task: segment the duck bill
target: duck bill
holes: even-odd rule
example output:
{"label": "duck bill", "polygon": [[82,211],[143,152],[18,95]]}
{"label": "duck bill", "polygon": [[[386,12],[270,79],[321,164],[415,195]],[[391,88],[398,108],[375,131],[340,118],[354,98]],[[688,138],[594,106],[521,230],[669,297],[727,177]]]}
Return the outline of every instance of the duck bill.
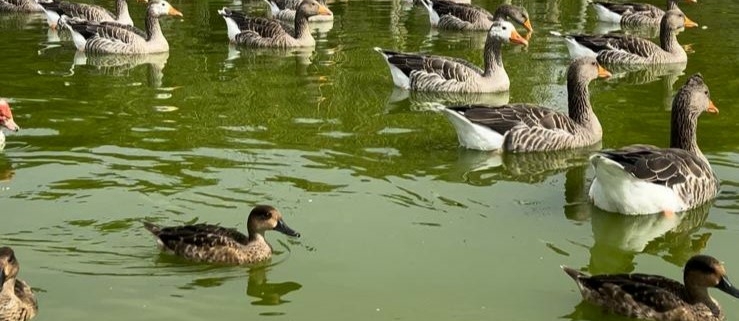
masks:
{"label": "duck bill", "polygon": [[273,229],[275,230],[292,237],[300,237],[300,233],[297,232],[287,226],[283,220],[279,220],[276,227]]}
{"label": "duck bill", "polygon": [[526,46],[528,46],[528,41],[520,35],[517,31],[513,30],[509,39],[509,41],[516,44],[520,44]]}
{"label": "duck bill", "polygon": [[716,107],[712,100],[709,100],[709,105],[707,109],[707,111],[708,113],[717,114],[719,113],[719,109]]}
{"label": "duck bill", "polygon": [[600,65],[598,65],[598,77],[601,78],[608,78],[612,76],[612,74],[606,69]]}
{"label": "duck bill", "polygon": [[717,288],[724,292],[733,296],[737,298],[739,298],[739,289],[738,289],[732,285],[727,276],[723,276],[720,282],[719,283],[716,287]]}
{"label": "duck bill", "polygon": [[16,132],[20,129],[18,125],[16,124],[12,118],[5,120],[2,124],[2,125],[12,131],[16,131]]}
{"label": "duck bill", "polygon": [[525,28],[528,32],[532,32],[534,31],[531,23],[530,19],[527,19],[523,24]]}
{"label": "duck bill", "polygon": [[333,15],[332,11],[329,9],[324,5],[319,5],[318,14],[321,15]]}
{"label": "duck bill", "polygon": [[700,25],[694,21],[690,19],[686,16],[684,20],[684,27],[687,28],[697,27]]}
{"label": "duck bill", "polygon": [[179,11],[173,7],[171,7],[168,11],[168,15],[173,16],[183,17],[183,14]]}

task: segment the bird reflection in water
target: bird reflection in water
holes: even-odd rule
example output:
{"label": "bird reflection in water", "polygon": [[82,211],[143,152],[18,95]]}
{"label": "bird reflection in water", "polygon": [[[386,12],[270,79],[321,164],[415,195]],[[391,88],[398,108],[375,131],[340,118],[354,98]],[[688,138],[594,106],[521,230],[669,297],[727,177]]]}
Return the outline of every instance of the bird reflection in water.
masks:
{"label": "bird reflection in water", "polygon": [[129,74],[133,69],[141,65],[147,65],[148,71],[148,85],[154,88],[161,88],[163,80],[163,72],[169,57],[169,52],[141,55],[121,55],[99,54],[87,54],[83,52],[77,51],[74,56],[73,65],[69,72],[74,73],[75,66],[91,66],[104,75],[120,76]]}
{"label": "bird reflection in water", "polygon": [[270,266],[263,265],[265,266],[257,266],[250,268],[246,292],[247,295],[257,299],[252,301],[251,305],[266,305],[264,306],[278,305],[290,302],[281,298],[289,293],[300,289],[303,286],[295,282],[291,282],[271,283],[267,281],[267,272],[270,268]]}
{"label": "bird reflection in water", "polygon": [[439,92],[425,92],[411,91],[393,86],[393,89],[386,101],[385,107],[387,114],[397,110],[428,111],[428,110],[439,111],[443,106],[450,105],[479,104],[484,104],[492,106],[501,106],[509,103],[510,97],[510,92],[506,91],[497,93],[461,93]]}

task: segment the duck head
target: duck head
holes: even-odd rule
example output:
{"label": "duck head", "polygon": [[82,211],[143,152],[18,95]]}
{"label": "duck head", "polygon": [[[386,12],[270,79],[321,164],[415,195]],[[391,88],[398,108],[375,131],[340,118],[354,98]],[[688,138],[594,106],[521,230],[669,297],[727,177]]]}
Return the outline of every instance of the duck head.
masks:
{"label": "duck head", "polygon": [[168,15],[173,16],[183,17],[183,14],[172,6],[168,1],[162,0],[153,0],[148,2],[149,10],[152,10],[157,17]]}
{"label": "duck head", "polygon": [[673,109],[688,108],[691,118],[697,118],[701,113],[705,112],[715,114],[719,113],[718,109],[710,98],[710,93],[709,89],[700,73],[695,73],[687,80],[686,84],[681,87],[673,101]]}
{"label": "duck head", "polygon": [[607,78],[611,77],[611,73],[599,64],[594,57],[582,57],[572,61],[567,72],[569,83],[572,77],[576,77],[578,79],[573,79],[580,83],[587,82],[600,78]]}
{"label": "duck head", "polygon": [[491,38],[498,39],[504,42],[509,42],[526,46],[528,45],[528,41],[519,34],[516,30],[514,26],[510,22],[503,20],[494,21],[488,33],[488,37]]}
{"label": "duck head", "polygon": [[256,233],[262,234],[268,230],[274,230],[293,237],[300,237],[300,234],[289,227],[284,221],[280,212],[274,207],[267,205],[258,205],[252,209],[247,221],[247,227],[249,234]]}
{"label": "duck head", "polygon": [[534,31],[527,10],[523,7],[512,5],[503,4],[498,7],[492,17],[489,17],[489,19],[494,21],[499,19],[505,17],[523,26],[529,33]]}
{"label": "duck head", "polygon": [[9,104],[4,100],[0,100],[0,126],[4,127],[12,131],[19,131],[19,126],[14,122],[11,110]]}
{"label": "duck head", "polygon": [[726,275],[726,271],[722,263],[715,258],[707,255],[695,255],[686,264],[684,270],[684,284],[689,287],[691,286],[700,287],[714,287],[722,291],[735,297],[739,298],[739,289],[733,286]]}
{"label": "duck head", "polygon": [[307,18],[308,17],[318,15],[333,15],[332,11],[327,8],[324,4],[322,4],[315,0],[303,0],[298,7],[297,11],[303,12]]}
{"label": "duck head", "polygon": [[668,10],[663,17],[661,23],[661,29],[678,30],[682,28],[687,28],[698,27],[699,25],[695,22],[688,18],[683,12],[678,9],[674,9],[672,10]]}
{"label": "duck head", "polygon": [[14,251],[9,247],[0,247],[0,286],[10,279],[15,279],[19,271],[19,265],[14,255]]}

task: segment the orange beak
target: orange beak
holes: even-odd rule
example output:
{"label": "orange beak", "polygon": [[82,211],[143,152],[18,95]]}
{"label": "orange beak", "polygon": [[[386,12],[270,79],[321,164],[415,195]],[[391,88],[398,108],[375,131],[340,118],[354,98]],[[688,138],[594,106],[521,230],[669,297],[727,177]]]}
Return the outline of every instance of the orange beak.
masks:
{"label": "orange beak", "polygon": [[695,0],[686,0],[686,2],[691,3],[696,3],[699,1]]}
{"label": "orange beak", "polygon": [[707,111],[708,113],[717,114],[719,113],[719,109],[715,106],[712,100],[709,100],[709,105],[707,109]]}
{"label": "orange beak", "polygon": [[695,22],[690,19],[686,16],[684,20],[684,27],[686,28],[697,27],[699,26],[698,23]]}
{"label": "orange beak", "polygon": [[525,29],[529,32],[533,32],[533,28],[529,18],[524,23],[524,25]]}
{"label": "orange beak", "polygon": [[318,14],[321,15],[333,15],[332,11],[325,6],[323,5],[319,5]]}
{"label": "orange beak", "polygon": [[519,34],[516,30],[512,30],[511,37],[510,35],[509,41],[516,44],[520,44],[526,46],[528,46],[528,41]]}
{"label": "orange beak", "polygon": [[610,72],[600,65],[598,65],[598,77],[601,78],[608,78],[612,76],[612,75]]}
{"label": "orange beak", "polygon": [[179,11],[173,7],[170,7],[169,12],[168,10],[168,15],[172,16],[176,16],[183,17],[183,14]]}

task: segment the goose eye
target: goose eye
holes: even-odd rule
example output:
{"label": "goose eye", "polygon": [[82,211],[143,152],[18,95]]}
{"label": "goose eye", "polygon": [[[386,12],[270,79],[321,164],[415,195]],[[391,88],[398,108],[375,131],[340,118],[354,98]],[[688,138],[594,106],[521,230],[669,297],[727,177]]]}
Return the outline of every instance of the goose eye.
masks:
{"label": "goose eye", "polygon": [[503,26],[502,29],[503,30],[507,30],[507,27]]}
{"label": "goose eye", "polygon": [[706,94],[704,95],[709,95],[709,91],[706,90],[704,93]]}
{"label": "goose eye", "polygon": [[593,66],[596,66],[596,63],[595,62],[591,62],[592,67]]}

